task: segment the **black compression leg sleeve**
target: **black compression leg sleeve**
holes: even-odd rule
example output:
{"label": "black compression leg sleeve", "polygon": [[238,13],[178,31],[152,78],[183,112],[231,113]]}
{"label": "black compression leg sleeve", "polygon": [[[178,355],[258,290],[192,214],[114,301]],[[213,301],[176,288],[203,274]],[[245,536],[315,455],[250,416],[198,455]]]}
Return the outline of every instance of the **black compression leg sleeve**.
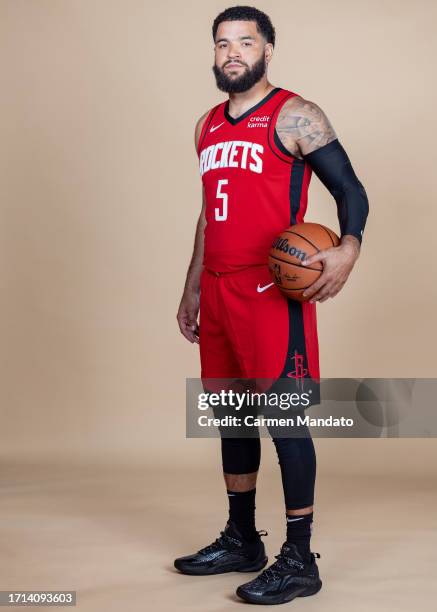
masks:
{"label": "black compression leg sleeve", "polygon": [[260,463],[261,449],[260,440],[258,436],[253,438],[221,438],[221,444],[223,471],[228,474],[248,474],[258,471]]}
{"label": "black compression leg sleeve", "polygon": [[316,455],[313,441],[311,437],[298,437],[294,438],[273,438],[277,453],[281,472],[283,486],[285,505],[286,509],[293,510],[304,508],[313,505],[316,474]]}

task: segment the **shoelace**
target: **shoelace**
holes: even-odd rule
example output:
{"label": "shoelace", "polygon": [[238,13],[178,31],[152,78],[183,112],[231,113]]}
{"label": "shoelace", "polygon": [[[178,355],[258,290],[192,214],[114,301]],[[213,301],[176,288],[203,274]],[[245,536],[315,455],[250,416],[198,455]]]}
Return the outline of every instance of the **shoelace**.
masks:
{"label": "shoelace", "polygon": [[304,568],[304,564],[299,561],[283,555],[279,554],[274,557],[278,560],[274,564],[262,572],[256,579],[260,581],[268,582],[271,580],[277,580],[281,576],[280,571],[287,570],[291,567],[301,570],[305,569]]}
{"label": "shoelace", "polygon": [[[220,537],[216,539],[213,543],[199,550],[198,553],[202,554],[206,554],[215,550],[220,547],[229,548],[229,545],[234,545],[240,547],[242,546],[242,542],[230,536],[223,531],[220,532]],[[257,532],[260,536],[267,536],[268,532],[264,530],[261,530]]]}
{"label": "shoelace", "polygon": [[220,531],[220,537],[216,539],[213,543],[197,551],[201,554],[206,554],[215,550],[221,547],[228,548],[230,544],[235,544],[233,545],[241,546],[241,542],[224,533],[224,531]]}

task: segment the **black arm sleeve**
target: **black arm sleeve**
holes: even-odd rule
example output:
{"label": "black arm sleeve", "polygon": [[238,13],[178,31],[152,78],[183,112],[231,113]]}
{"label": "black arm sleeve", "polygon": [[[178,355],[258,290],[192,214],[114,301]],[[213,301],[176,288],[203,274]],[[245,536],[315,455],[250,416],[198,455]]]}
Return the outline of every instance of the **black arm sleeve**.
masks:
{"label": "black arm sleeve", "polygon": [[332,195],[336,201],[341,232],[341,235],[350,234],[354,236],[361,242],[369,208],[367,196],[364,188],[356,175],[346,152],[338,140],[338,138],[304,157],[314,172]]}

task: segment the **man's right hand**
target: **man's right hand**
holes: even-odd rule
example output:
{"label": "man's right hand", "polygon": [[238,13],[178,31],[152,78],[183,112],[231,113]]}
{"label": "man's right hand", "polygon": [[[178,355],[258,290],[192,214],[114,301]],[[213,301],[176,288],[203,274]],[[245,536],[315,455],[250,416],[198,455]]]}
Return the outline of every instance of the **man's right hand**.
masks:
{"label": "man's right hand", "polygon": [[185,291],[182,297],[177,314],[177,319],[181,333],[183,334],[186,339],[192,343],[199,343],[199,326],[197,320],[199,309],[199,303],[200,293],[197,291]]}

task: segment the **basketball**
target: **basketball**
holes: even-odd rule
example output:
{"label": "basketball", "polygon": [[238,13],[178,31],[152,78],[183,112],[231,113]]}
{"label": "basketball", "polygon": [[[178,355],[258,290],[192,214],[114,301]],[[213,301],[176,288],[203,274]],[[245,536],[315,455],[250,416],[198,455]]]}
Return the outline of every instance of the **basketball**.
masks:
{"label": "basketball", "polygon": [[269,256],[268,265],[275,284],[286,297],[302,302],[307,300],[302,296],[305,289],[314,283],[321,276],[323,269],[323,262],[317,262],[309,266],[302,266],[302,261],[322,250],[339,245],[340,241],[338,236],[330,229],[320,224],[314,223],[299,223],[291,226],[282,232],[273,242]]}

